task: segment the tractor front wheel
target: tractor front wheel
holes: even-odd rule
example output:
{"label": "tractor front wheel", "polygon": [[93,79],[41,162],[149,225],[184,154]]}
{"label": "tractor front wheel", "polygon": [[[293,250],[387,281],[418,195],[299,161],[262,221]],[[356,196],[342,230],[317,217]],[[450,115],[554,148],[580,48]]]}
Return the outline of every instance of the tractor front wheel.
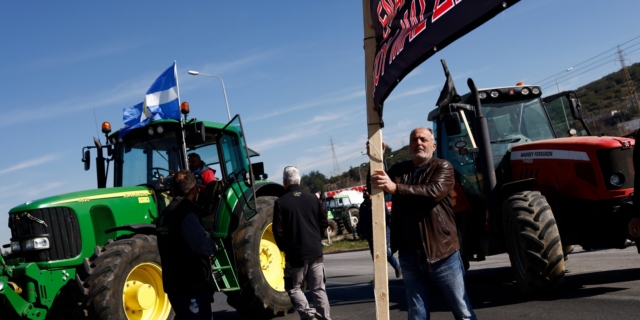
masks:
{"label": "tractor front wheel", "polygon": [[168,297],[163,290],[162,271],[156,236],[152,235],[134,235],[133,237],[109,242],[103,248],[97,247],[96,254],[85,266],[89,275],[84,282],[84,286],[89,290],[85,305],[90,318],[95,319],[130,320],[173,319],[174,315]]}
{"label": "tractor front wheel", "polygon": [[551,209],[545,197],[535,190],[513,194],[505,201],[503,209],[503,221],[508,253],[519,290],[524,293],[529,293],[539,291],[550,291],[560,287],[564,284],[565,276],[564,259],[559,232]]}
{"label": "tractor front wheel", "polygon": [[334,237],[338,235],[338,227],[337,223],[333,220],[328,220],[328,224],[327,231],[329,237]]}
{"label": "tractor front wheel", "polygon": [[284,272],[285,262],[284,253],[280,251],[275,242],[272,229],[273,207],[276,197],[258,197],[256,201],[257,214],[250,220],[243,220],[237,230],[233,235],[233,248],[238,271],[239,282],[241,287],[240,291],[227,292],[229,306],[233,306],[238,312],[252,319],[259,319],[270,318],[276,315],[285,313],[294,307],[284,287]]}

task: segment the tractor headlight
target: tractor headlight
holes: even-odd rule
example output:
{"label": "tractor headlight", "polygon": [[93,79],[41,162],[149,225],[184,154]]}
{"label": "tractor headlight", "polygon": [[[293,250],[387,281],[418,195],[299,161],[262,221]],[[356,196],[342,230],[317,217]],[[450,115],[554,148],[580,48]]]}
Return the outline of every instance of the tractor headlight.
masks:
{"label": "tractor headlight", "polygon": [[50,243],[47,237],[41,237],[40,238],[36,238],[32,239],[33,241],[33,249],[37,249],[35,250],[42,249],[49,249],[50,247]]}
{"label": "tractor headlight", "polygon": [[159,134],[161,134],[165,131],[164,130],[163,126],[159,125],[156,130],[157,130],[158,135]]}
{"label": "tractor headlight", "polygon": [[25,240],[23,242],[22,249],[26,251],[27,250],[36,250],[49,249],[50,247],[50,243],[47,237],[39,237],[38,238],[34,238]]}
{"label": "tractor headlight", "polygon": [[490,94],[492,98],[497,98],[499,95],[500,94],[499,91],[495,90],[492,90]]}
{"label": "tractor headlight", "polygon": [[521,94],[524,95],[528,95],[530,92],[529,88],[522,88],[521,90]]}
{"label": "tractor headlight", "polygon": [[616,187],[621,187],[625,182],[625,177],[622,173],[618,172],[616,172],[611,175],[609,180],[610,184]]}
{"label": "tractor headlight", "polygon": [[155,133],[153,127],[149,127],[148,130],[148,134],[151,136]]}
{"label": "tractor headlight", "polygon": [[536,95],[540,94],[540,88],[536,87],[533,87],[532,89],[532,93]]}
{"label": "tractor headlight", "polygon": [[21,250],[20,242],[18,241],[12,241],[11,244],[11,251],[13,252],[17,252]]}
{"label": "tractor headlight", "polygon": [[485,99],[487,97],[487,93],[485,92],[479,92],[479,94],[478,94],[480,99]]}

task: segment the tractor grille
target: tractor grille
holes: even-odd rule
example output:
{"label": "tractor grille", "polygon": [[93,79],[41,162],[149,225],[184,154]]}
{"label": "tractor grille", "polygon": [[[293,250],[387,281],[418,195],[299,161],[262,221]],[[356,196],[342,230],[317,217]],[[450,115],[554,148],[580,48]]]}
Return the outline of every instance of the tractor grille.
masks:
{"label": "tractor grille", "polygon": [[47,250],[34,250],[14,252],[11,257],[22,257],[27,262],[54,261],[59,260],[68,259],[78,256],[81,250],[81,237],[77,218],[75,213],[70,208],[47,208],[27,212],[34,218],[42,220],[47,226],[32,220],[23,213],[11,214],[9,220],[9,225],[12,235],[11,241],[23,240],[39,236],[47,236],[50,242],[50,248]]}
{"label": "tractor grille", "polygon": [[[597,150],[597,155],[605,183],[607,189],[611,190],[616,189],[623,189],[634,188],[634,179],[633,156],[633,149],[626,149],[617,148],[613,149]],[[623,185],[619,187],[612,186],[609,182],[611,175],[616,172],[624,175],[625,179]]]}

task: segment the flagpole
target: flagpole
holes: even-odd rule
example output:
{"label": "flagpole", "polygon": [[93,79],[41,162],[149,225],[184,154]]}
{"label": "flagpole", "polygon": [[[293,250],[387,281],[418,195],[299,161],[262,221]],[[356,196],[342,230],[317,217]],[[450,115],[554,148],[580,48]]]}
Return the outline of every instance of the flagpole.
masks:
{"label": "flagpole", "polygon": [[[177,121],[179,121],[182,135],[182,146],[184,158],[183,157],[184,165],[183,169],[188,169],[188,159],[186,147],[186,138],[185,140],[186,133],[184,129],[184,123],[181,119]],[[177,63],[175,59],[174,62],[174,76],[176,80],[176,85],[178,97],[178,105],[180,109],[180,100],[179,83],[177,71]],[[186,114],[185,116],[185,121],[186,119]]]}
{"label": "flagpole", "polygon": [[[383,162],[381,118],[376,110],[373,99],[372,80],[374,59],[377,43],[371,17],[371,0],[363,0],[364,45],[365,57],[365,72],[366,104],[367,124],[370,149],[369,155],[370,159],[370,174],[377,170],[384,170]],[[389,304],[388,281],[386,254],[386,229],[384,203],[384,192],[380,189],[375,188],[371,191],[372,211],[374,270],[374,293],[376,305],[376,320],[389,320]]]}
{"label": "flagpole", "polygon": [[181,101],[180,100],[179,82],[177,70],[177,63],[175,59],[174,62],[174,76],[176,80],[176,84],[178,97],[178,105],[180,106]]}

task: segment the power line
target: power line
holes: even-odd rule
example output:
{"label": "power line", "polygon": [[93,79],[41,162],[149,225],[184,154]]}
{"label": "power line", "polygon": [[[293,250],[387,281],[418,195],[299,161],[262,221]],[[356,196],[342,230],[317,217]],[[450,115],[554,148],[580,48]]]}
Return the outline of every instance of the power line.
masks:
{"label": "power line", "polygon": [[[586,60],[581,62],[574,65],[574,67],[577,67],[604,54],[611,52],[613,50],[617,50],[617,47],[614,47],[603,52]],[[537,84],[541,83],[560,74],[565,71],[564,70],[561,72],[559,72],[539,81],[535,82]],[[640,39],[640,35],[636,37],[631,39],[626,42],[625,42],[620,45],[624,45],[638,39]],[[638,44],[633,44],[636,45]]]}

